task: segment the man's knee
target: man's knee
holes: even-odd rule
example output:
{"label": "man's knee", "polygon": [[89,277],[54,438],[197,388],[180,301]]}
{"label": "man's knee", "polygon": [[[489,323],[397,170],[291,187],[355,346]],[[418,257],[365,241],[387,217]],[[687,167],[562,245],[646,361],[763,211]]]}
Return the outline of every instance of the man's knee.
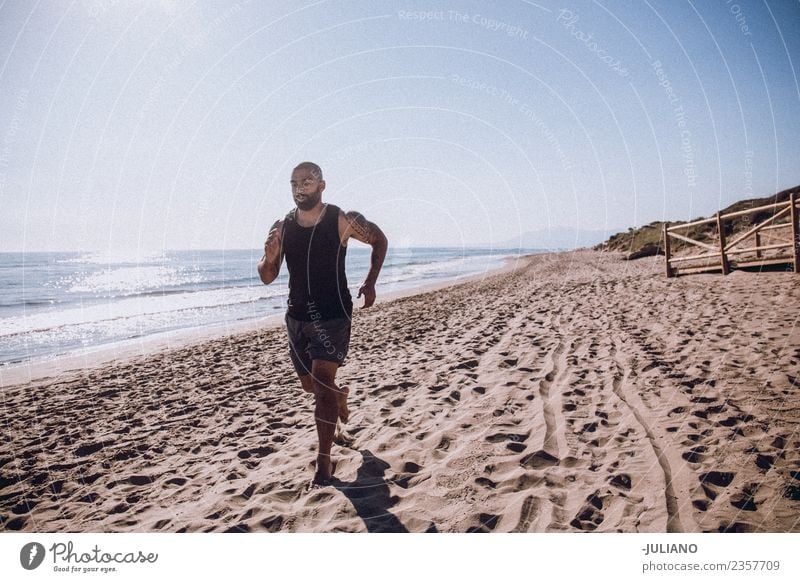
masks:
{"label": "man's knee", "polygon": [[311,374],[316,390],[326,390],[328,391],[336,389],[335,382],[335,377],[338,366],[334,362],[330,362],[322,360],[314,360]]}
{"label": "man's knee", "polygon": [[336,402],[336,392],[337,388],[335,384],[334,376],[325,374],[313,375],[313,387],[315,396],[324,403],[332,403]]}
{"label": "man's knee", "polygon": [[315,377],[313,380],[313,389],[315,394],[319,397],[326,399],[335,397],[336,386],[332,377],[324,378],[326,377]]}

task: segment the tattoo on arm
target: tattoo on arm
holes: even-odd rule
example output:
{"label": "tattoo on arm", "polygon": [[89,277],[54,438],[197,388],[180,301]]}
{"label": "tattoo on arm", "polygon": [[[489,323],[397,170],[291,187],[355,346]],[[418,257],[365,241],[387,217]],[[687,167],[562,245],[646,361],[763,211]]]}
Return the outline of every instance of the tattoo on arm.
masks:
{"label": "tattoo on arm", "polygon": [[351,211],[346,213],[348,224],[348,230],[352,232],[353,237],[362,242],[369,244],[374,240],[374,232],[371,223],[360,213],[355,211]]}
{"label": "tattoo on arm", "polygon": [[388,243],[386,237],[379,227],[366,219],[363,215],[355,211],[350,211],[345,214],[347,225],[346,236],[351,236],[359,241],[372,246],[372,251],[370,265],[370,269],[365,280],[365,284],[374,285],[376,281],[387,253]]}

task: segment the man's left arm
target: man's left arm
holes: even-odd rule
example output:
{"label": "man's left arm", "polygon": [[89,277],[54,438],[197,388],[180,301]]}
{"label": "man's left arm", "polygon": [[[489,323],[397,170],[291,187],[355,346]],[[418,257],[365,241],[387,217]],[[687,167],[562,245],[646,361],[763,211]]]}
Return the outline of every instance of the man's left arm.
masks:
{"label": "man's left arm", "polygon": [[384,261],[388,246],[388,239],[377,225],[369,221],[361,214],[355,210],[342,214],[344,220],[343,225],[344,229],[343,236],[344,241],[351,237],[372,247],[370,268],[366,278],[359,290],[358,298],[363,294],[365,299],[364,307],[371,307],[374,303],[376,294],[375,289],[375,284]]}

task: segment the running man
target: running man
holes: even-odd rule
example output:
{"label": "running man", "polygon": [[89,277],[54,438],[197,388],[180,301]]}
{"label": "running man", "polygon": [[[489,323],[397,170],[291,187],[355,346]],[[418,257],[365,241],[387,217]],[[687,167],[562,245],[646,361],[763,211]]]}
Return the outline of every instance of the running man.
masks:
{"label": "running man", "polygon": [[347,389],[335,385],[336,371],[343,364],[348,351],[353,306],[345,273],[345,258],[348,240],[354,238],[372,247],[370,269],[364,282],[359,289],[358,298],[364,296],[364,308],[372,306],[376,298],[375,285],[387,251],[388,242],[381,229],[356,211],[344,212],[337,205],[322,203],[322,194],[326,186],[320,166],[311,162],[303,162],[293,169],[290,182],[295,208],[272,225],[264,245],[264,255],[256,267],[263,284],[270,284],[278,275],[285,255],[289,274],[289,295],[286,321],[291,359],[303,389],[315,396],[315,419],[319,443],[316,470],[312,486],[330,485],[332,475],[331,448],[339,418],[344,423],[348,421]]}

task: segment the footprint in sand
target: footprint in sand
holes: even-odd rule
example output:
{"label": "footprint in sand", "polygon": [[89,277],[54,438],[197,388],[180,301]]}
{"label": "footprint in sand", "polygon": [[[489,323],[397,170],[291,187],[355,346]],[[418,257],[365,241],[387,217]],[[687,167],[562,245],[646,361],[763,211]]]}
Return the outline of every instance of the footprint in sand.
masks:
{"label": "footprint in sand", "polygon": [[540,469],[554,466],[559,464],[560,460],[551,454],[543,450],[541,450],[534,453],[527,455],[520,461],[520,465],[526,468],[533,469]]}
{"label": "footprint in sand", "polygon": [[485,441],[492,443],[499,443],[509,441],[506,445],[506,448],[516,453],[521,453],[526,450],[527,445],[525,445],[530,433],[519,434],[509,433],[497,433],[486,437]]}
{"label": "footprint in sand", "polygon": [[477,477],[474,482],[478,485],[485,488],[490,489],[496,489],[497,483],[485,477]]}
{"label": "footprint in sand", "polygon": [[603,502],[597,491],[591,494],[587,497],[586,502],[581,508],[574,519],[569,524],[582,531],[593,531],[604,521]]}
{"label": "footprint in sand", "polygon": [[746,484],[739,493],[733,495],[731,499],[731,505],[743,511],[757,511],[757,506],[755,502],[755,495],[759,488],[759,484],[755,483]]}
{"label": "footprint in sand", "polygon": [[495,530],[501,518],[501,515],[482,513],[477,516],[478,526],[472,526],[467,529],[467,533],[485,533]]}
{"label": "footprint in sand", "polygon": [[622,473],[614,476],[609,480],[610,484],[623,490],[630,490],[632,487],[632,480],[630,475]]}

